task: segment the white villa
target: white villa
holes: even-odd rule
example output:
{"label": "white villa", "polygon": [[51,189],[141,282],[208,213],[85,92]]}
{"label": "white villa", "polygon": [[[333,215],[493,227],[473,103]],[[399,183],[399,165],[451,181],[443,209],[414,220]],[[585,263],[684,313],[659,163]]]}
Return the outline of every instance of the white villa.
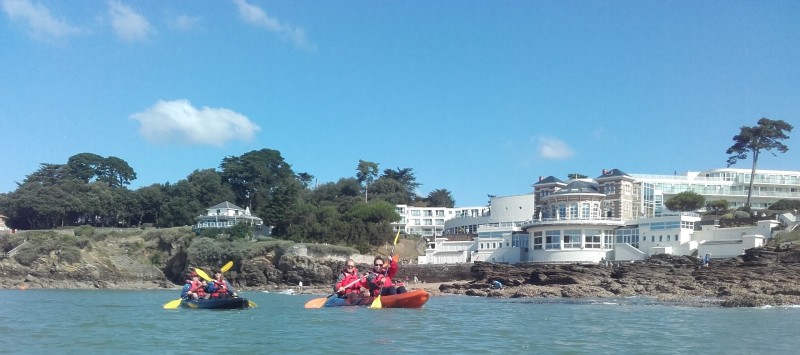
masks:
{"label": "white villa", "polygon": [[241,222],[245,222],[259,229],[263,227],[263,219],[252,215],[248,207],[244,209],[226,201],[217,205],[207,208],[206,214],[196,217],[197,222],[193,229],[198,230],[205,228],[229,228]]}
{"label": "white villa", "polygon": [[3,232],[10,231],[10,229],[6,224],[6,216],[0,214],[0,232]]}
{"label": "white villa", "polygon": [[[720,228],[718,224],[700,225],[701,217],[696,213],[678,213],[667,210],[663,202],[682,191],[693,191],[704,196],[709,201],[726,199],[733,207],[744,206],[749,182],[749,169],[717,169],[677,176],[629,175],[617,169],[604,170],[596,179],[575,179],[564,182],[554,177],[540,178],[534,185],[534,194],[492,198],[487,211],[480,215],[446,220],[441,237],[430,238],[426,254],[418,259],[419,264],[441,264],[483,261],[506,263],[597,263],[603,261],[624,261],[641,260],[655,254],[694,255],[709,254],[713,257],[729,257],[740,255],[746,249],[764,245],[778,227],[797,225],[796,217],[790,213],[757,222],[755,226]],[[752,204],[755,209],[762,209],[782,199],[800,199],[800,171],[759,171],[754,182]]]}

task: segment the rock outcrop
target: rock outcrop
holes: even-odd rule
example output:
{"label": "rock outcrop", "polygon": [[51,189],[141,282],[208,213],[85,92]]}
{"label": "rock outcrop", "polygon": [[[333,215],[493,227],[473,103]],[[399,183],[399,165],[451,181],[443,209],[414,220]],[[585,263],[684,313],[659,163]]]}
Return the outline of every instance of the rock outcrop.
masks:
{"label": "rock outcrop", "polygon": [[[718,304],[726,307],[800,304],[800,249],[776,250],[772,248],[748,249],[745,254],[737,258],[713,260],[710,267],[700,267],[700,259],[688,256],[656,255],[644,261],[631,263],[617,263],[611,266],[601,265],[541,265],[535,264],[513,266],[478,262],[472,267],[473,281],[467,283],[441,284],[440,291],[447,293],[492,297],[549,297],[594,298],[639,296],[655,297],[659,300],[701,304]],[[491,283],[496,280],[504,285],[503,289],[491,289]]]}

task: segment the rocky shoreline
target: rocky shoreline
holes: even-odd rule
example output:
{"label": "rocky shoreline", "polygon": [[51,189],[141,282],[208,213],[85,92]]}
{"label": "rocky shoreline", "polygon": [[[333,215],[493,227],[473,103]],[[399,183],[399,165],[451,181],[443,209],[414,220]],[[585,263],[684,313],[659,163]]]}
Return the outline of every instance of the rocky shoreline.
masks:
{"label": "rocky shoreline", "polygon": [[[659,301],[689,305],[735,307],[753,307],[769,305],[800,305],[800,250],[795,249],[778,251],[770,248],[748,249],[744,255],[729,259],[714,260],[709,267],[701,267],[699,258],[686,256],[656,255],[642,262],[607,265],[508,265],[484,263],[477,263],[471,268],[476,280],[469,282],[442,284],[439,290],[444,293],[489,297],[518,298],[588,298],[651,297]],[[495,279],[505,286],[501,289],[492,289],[491,284]]]}
{"label": "rocky shoreline", "polygon": [[[687,305],[737,307],[800,305],[800,248],[791,245],[782,249],[767,247],[747,250],[740,257],[713,260],[710,267],[700,267],[700,259],[688,256],[656,255],[646,260],[632,263],[616,263],[612,265],[582,264],[549,265],[533,264],[506,265],[481,262],[455,265],[401,265],[397,279],[418,279],[424,281],[407,283],[409,289],[427,289],[434,297],[446,294],[506,298],[548,298],[601,299],[628,297],[647,297],[660,301]],[[0,289],[180,289],[183,279],[173,280],[166,277],[163,269],[110,251],[117,249],[110,246],[102,255],[86,253],[78,264],[63,263],[55,252],[44,256],[31,266],[21,265],[11,258],[0,259]],[[241,261],[227,276],[237,290],[278,292],[292,290],[297,293],[321,295],[328,294],[337,270],[341,269],[344,260],[289,254],[269,258],[265,257]],[[500,281],[504,287],[500,289],[491,288],[492,281]],[[301,290],[296,287],[300,281],[306,286]],[[367,270],[370,265],[359,265],[359,269]]]}

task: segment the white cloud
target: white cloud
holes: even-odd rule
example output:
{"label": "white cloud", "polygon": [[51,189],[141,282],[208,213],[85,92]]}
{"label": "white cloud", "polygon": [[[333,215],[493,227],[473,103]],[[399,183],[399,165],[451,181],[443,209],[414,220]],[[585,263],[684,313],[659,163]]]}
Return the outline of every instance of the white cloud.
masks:
{"label": "white cloud", "polygon": [[278,34],[292,41],[298,48],[313,49],[313,46],[309,44],[305,32],[303,28],[296,27],[283,23],[277,18],[269,16],[262,8],[248,3],[244,0],[233,0],[238,7],[239,13],[243,20],[248,23],[261,27]]}
{"label": "white cloud", "polygon": [[117,36],[126,41],[130,41],[143,40],[151,33],[156,31],[145,17],[138,13],[128,6],[118,1],[113,0],[109,2],[109,14],[112,26]]}
{"label": "white cloud", "polygon": [[252,122],[245,116],[228,109],[204,107],[200,109],[196,108],[187,100],[163,101],[159,100],[155,105],[143,112],[132,114],[131,118],[140,122],[141,126],[139,131],[142,136],[149,141],[157,143],[171,143],[176,141],[182,143],[221,146],[231,140],[250,140],[261,128]]}
{"label": "white cloud", "polygon": [[29,28],[32,37],[39,39],[52,38],[62,38],[83,32],[80,28],[71,25],[65,21],[54,18],[47,7],[41,4],[36,4],[29,0],[2,0],[2,6],[3,10],[12,21],[24,22]]}
{"label": "white cloud", "polygon": [[538,140],[538,152],[541,157],[548,159],[564,159],[572,157],[574,153],[568,145],[562,141],[556,138],[544,137],[540,137]]}
{"label": "white cloud", "polygon": [[199,23],[201,19],[200,17],[184,15],[181,15],[176,17],[173,22],[174,27],[180,30],[185,31],[190,31],[195,28],[198,23]]}

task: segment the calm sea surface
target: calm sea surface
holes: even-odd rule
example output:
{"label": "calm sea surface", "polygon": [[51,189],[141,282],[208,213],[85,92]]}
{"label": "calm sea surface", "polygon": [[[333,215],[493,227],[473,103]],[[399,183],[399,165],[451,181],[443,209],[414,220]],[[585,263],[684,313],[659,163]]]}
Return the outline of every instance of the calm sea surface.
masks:
{"label": "calm sea surface", "polygon": [[320,296],[245,291],[240,294],[259,304],[255,309],[224,311],[178,309],[165,311],[161,305],[178,297],[178,291],[150,291],[0,290],[0,352],[33,354],[56,353],[94,354],[99,353],[304,353],[319,354],[342,353],[375,354],[389,352],[439,354],[466,353],[616,354],[623,353],[660,354],[695,353],[710,354],[796,354],[800,348],[800,307],[778,307],[750,309],[697,308],[662,304],[643,299],[587,300],[504,300],[458,296],[433,297],[422,309],[373,309],[354,307],[303,309],[304,302]]}

